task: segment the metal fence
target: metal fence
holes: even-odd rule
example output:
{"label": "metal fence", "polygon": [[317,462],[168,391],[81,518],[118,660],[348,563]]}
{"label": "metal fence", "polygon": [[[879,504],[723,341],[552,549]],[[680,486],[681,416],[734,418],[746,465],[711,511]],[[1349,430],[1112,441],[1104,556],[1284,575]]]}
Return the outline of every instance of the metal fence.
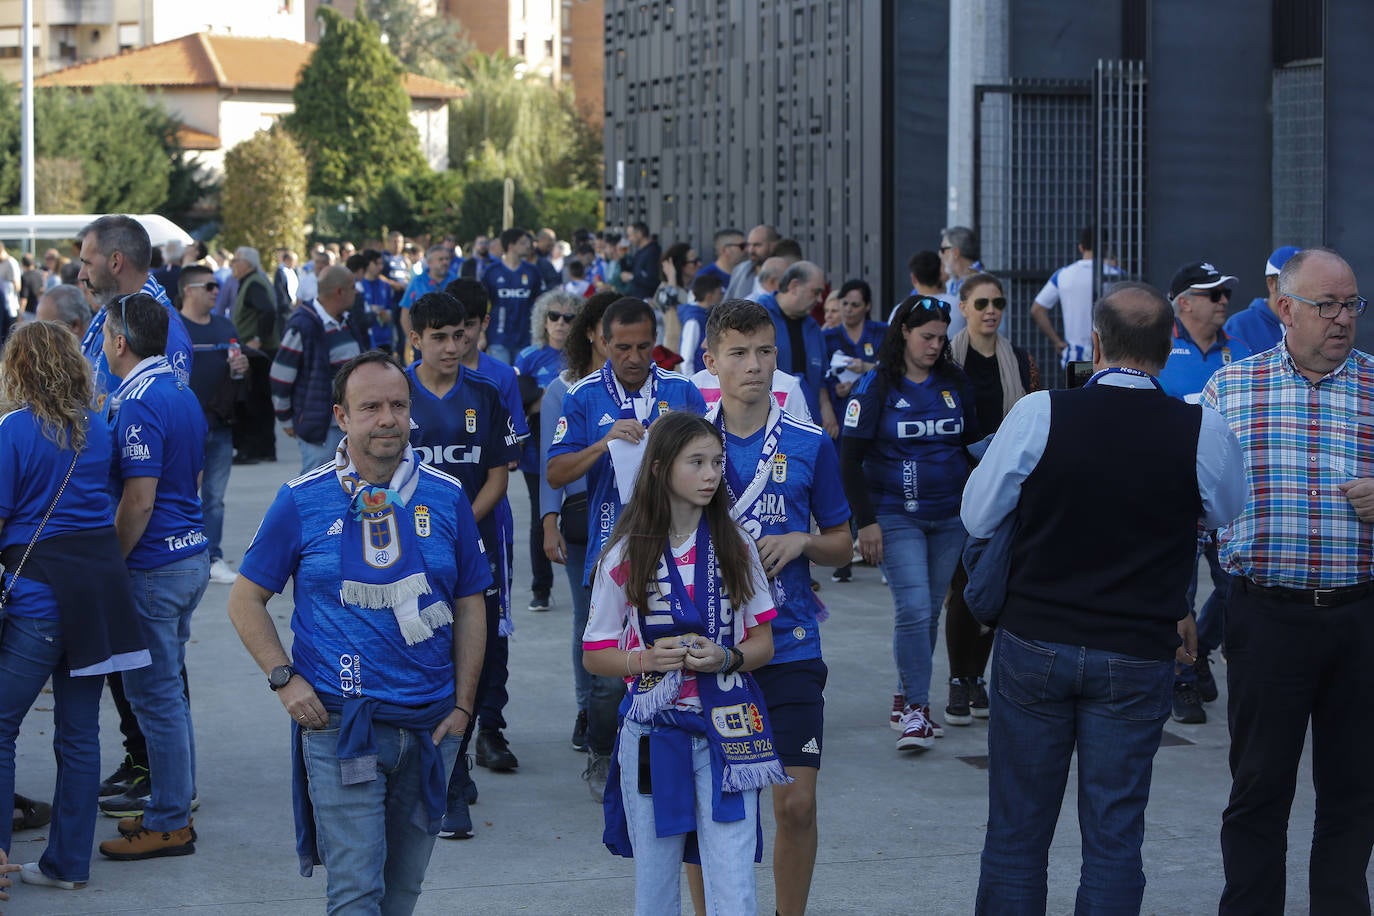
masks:
{"label": "metal fence", "polygon": [[984,266],[1004,280],[1010,304],[1003,332],[1034,355],[1047,385],[1058,386],[1062,381],[1057,354],[1030,317],[1034,298],[1056,269],[1074,261],[1081,229],[1096,227],[1099,271],[1106,264],[1108,280],[1142,276],[1146,268],[1145,235],[1145,125],[1146,81],[1142,62],[1101,61],[1090,81],[1023,81],[975,87],[975,205]]}
{"label": "metal fence", "polygon": [[1272,171],[1272,225],[1274,245],[1316,246],[1324,243],[1325,211],[1325,151],[1324,67],[1320,61],[1304,61],[1274,69],[1272,86],[1273,148]]}

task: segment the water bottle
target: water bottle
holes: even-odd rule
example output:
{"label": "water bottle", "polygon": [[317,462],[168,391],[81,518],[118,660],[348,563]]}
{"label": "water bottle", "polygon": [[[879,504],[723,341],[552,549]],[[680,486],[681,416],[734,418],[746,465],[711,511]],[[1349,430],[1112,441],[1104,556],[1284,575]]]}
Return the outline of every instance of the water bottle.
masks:
{"label": "water bottle", "polygon": [[[242,353],[241,348],[236,338],[231,338],[228,347],[228,357],[232,365]],[[241,370],[231,368],[231,378],[237,380],[245,377],[245,373]]]}

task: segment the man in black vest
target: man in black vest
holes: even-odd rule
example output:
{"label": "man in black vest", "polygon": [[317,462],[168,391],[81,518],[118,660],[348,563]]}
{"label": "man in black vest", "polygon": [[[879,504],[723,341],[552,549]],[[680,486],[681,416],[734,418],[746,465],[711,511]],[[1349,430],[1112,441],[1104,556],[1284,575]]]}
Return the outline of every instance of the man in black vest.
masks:
{"label": "man in black vest", "polygon": [[[1170,712],[1175,658],[1192,662],[1196,631],[1184,599],[1195,562],[1199,519],[1210,530],[1238,516],[1246,495],[1241,447],[1218,413],[1166,396],[1156,379],[1170,353],[1173,311],[1157,290],[1143,284],[1125,283],[1114,286],[1094,307],[1092,340],[1096,373],[1083,389],[1029,394],[1012,409],[966,487],[961,516],[972,538],[989,538],[1009,516],[1019,520],[994,652],[989,739],[989,817],[976,912],[1045,912],[1048,852],[1058,818],[1071,760],[1077,747],[1083,866],[1077,901],[1079,912],[1139,912],[1145,883],[1140,852],[1154,755]],[[1067,491],[1092,495],[1087,502],[1063,498]]]}

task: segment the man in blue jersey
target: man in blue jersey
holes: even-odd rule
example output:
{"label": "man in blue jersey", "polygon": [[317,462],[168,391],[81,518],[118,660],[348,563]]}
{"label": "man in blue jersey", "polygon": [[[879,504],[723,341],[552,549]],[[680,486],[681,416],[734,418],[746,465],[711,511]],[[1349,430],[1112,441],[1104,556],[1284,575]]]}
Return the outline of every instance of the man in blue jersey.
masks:
{"label": "man in blue jersey", "polygon": [[[494,511],[497,550],[492,559],[497,569],[496,584],[500,591],[500,621],[495,649],[489,649],[483,675],[483,689],[476,709],[478,730],[475,745],[475,759],[479,766],[498,771],[513,771],[519,764],[502,732],[507,724],[503,714],[508,701],[507,637],[513,633],[511,600],[514,521],[508,497],[504,491]],[[477,343],[490,324],[489,302],[482,284],[461,278],[448,284],[444,291],[461,303],[465,316],[465,335],[458,343],[458,360],[466,370],[480,374],[495,384],[520,442],[530,435],[519,392],[518,378],[513,368],[480,351]],[[515,470],[519,459],[511,459],[507,470]]]}
{"label": "man in blue jersey", "polygon": [[544,289],[538,268],[525,260],[531,249],[530,235],[523,229],[511,228],[502,232],[499,240],[502,252],[500,259],[488,265],[481,279],[491,301],[491,324],[487,332],[487,354],[508,365],[513,364],[515,355],[530,343],[529,318],[534,300]]}
{"label": "man in blue jersey", "polygon": [[[492,577],[492,585],[485,590],[486,633],[483,672],[477,688],[474,710],[481,709],[497,668],[504,678],[508,651],[507,640],[500,636],[501,600],[500,573],[495,560],[501,549],[495,509],[505,499],[509,476],[508,463],[519,457],[519,441],[496,384],[486,376],[462,365],[462,351],[474,349],[462,303],[446,293],[429,293],[412,305],[412,343],[426,355],[406,371],[413,384],[410,442],[420,460],[458,478],[469,497]],[[449,782],[448,802],[440,837],[465,839],[473,834],[468,805],[475,792],[465,766],[456,768]],[[470,728],[462,749],[465,754]]]}
{"label": "man in blue jersey", "polygon": [[1224,331],[1231,337],[1245,343],[1252,353],[1258,354],[1276,346],[1284,335],[1283,325],[1277,313],[1278,287],[1278,277],[1281,270],[1290,258],[1300,250],[1297,246],[1280,246],[1267,259],[1264,271],[1267,296],[1254,298],[1247,308],[1231,316],[1224,325]]}
{"label": "man in blue jersey", "polygon": [[408,340],[411,327],[409,311],[414,302],[424,295],[432,292],[441,291],[449,280],[448,272],[452,257],[452,251],[442,244],[429,246],[425,255],[425,270],[412,278],[399,302],[399,323],[403,338]]}
{"label": "man in blue jersey", "polygon": [[164,305],[146,294],[135,294],[105,306],[103,328],[105,356],[112,373],[123,380],[108,404],[117,450],[110,477],[116,502],[115,527],[133,585],[135,604],[153,662],[148,668],[123,673],[124,688],[147,742],[152,795],[140,814],[131,814],[119,823],[119,837],[100,843],[100,852],[113,859],[130,860],[195,853],[195,836],[189,820],[194,790],[194,747],[189,702],[181,679],[192,614],[207,586],[210,560],[198,492],[207,427],[197,396],[177,375],[163,354],[170,320]]}
{"label": "man in blue jersey", "polygon": [[834,409],[828,397],[822,397],[826,372],[826,351],[823,332],[811,313],[824,297],[826,281],[822,270],[812,262],[799,260],[789,266],[781,276],[776,294],[766,294],[759,300],[773,318],[777,334],[776,340],[778,368],[802,380],[811,416],[820,418],[820,425],[832,438],[838,436],[839,430]]}
{"label": "man in blue jersey", "polygon": [[[777,752],[793,782],[772,787],[776,830],[774,857],[777,913],[791,915],[805,912],[817,848],[816,787],[823,741],[823,694],[828,671],[821,657],[817,599],[811,588],[811,562],[838,567],[850,558],[849,506],[843,492],[837,456],[831,439],[819,428],[780,412],[770,390],[777,357],[773,320],[763,306],[738,299],[714,309],[707,324],[707,368],[720,379],[721,399],[706,416],[720,427],[725,441],[725,477],[734,517],[755,540],[772,588],[777,611],[775,653],[771,663],[754,672],[768,706]],[[815,519],[821,533],[811,534],[810,519]]]}
{"label": "man in blue jersey", "polygon": [[[291,718],[297,846],[303,877],[321,863],[327,868],[329,911],[411,912],[416,904],[444,810],[444,788],[470,720],[484,642],[483,592],[491,581],[467,497],[457,480],[422,463],[407,442],[411,400],[407,378],[390,355],[371,350],[344,365],[335,378],[336,419],[347,435],[336,462],[288,482],[277,493],[241,565],[241,575],[230,595],[229,614],[242,640]],[[266,603],[294,578],[291,656],[286,653]]]}
{"label": "man in blue jersey", "polygon": [[[562,487],[583,476],[587,477],[589,535],[583,584],[590,586],[591,574],[631,490],[648,429],[655,419],[671,410],[688,410],[701,416],[706,411],[701,392],[685,377],[660,369],[652,360],[656,331],[655,313],[646,301],[627,297],[612,303],[603,315],[600,332],[610,355],[604,366],[569,389],[547,453],[546,477],[550,487]],[[600,801],[617,727],[615,708],[622,696],[610,701],[594,692],[589,709],[588,736],[589,759],[587,775],[593,796]]]}
{"label": "man in blue jersey", "polygon": [[[1224,275],[1209,262],[1199,261],[1182,266],[1170,284],[1170,296],[1176,315],[1170,355],[1158,379],[1165,393],[1191,404],[1200,403],[1203,389],[1217,370],[1253,355],[1246,343],[1229,336],[1222,327],[1236,277]],[[1214,590],[1196,617],[1197,643],[1196,662],[1176,665],[1172,718],[1183,724],[1201,724],[1207,720],[1203,703],[1218,699],[1218,687],[1210,670],[1209,652],[1220,647],[1231,578],[1221,568],[1214,532],[1207,532],[1199,554],[1206,557]],[[1197,589],[1197,573],[1195,565],[1187,597],[1188,611],[1192,611]]]}
{"label": "man in blue jersey", "polygon": [[[84,228],[81,234],[79,284],[88,291],[98,305],[104,306],[118,298],[142,291],[162,303],[168,315],[165,355],[173,370],[184,380],[188,379],[192,360],[192,346],[184,325],[175,318],[176,312],[166,292],[150,275],[151,244],[145,228],[130,216],[111,215],[98,218]],[[105,312],[101,310],[92,320],[82,341],[82,350],[95,368],[97,406],[103,405],[105,398],[119,385],[120,377],[111,372],[104,350],[103,324]]]}

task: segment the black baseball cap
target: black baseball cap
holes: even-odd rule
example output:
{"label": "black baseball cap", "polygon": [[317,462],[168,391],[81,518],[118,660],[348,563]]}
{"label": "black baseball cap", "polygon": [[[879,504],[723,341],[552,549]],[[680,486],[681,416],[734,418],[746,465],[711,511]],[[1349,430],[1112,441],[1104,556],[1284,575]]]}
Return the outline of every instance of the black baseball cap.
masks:
{"label": "black baseball cap", "polygon": [[1170,285],[1169,299],[1174,299],[1191,288],[1202,289],[1210,289],[1220,286],[1233,287],[1238,281],[1236,277],[1224,275],[1208,261],[1197,261],[1184,265],[1174,276]]}

